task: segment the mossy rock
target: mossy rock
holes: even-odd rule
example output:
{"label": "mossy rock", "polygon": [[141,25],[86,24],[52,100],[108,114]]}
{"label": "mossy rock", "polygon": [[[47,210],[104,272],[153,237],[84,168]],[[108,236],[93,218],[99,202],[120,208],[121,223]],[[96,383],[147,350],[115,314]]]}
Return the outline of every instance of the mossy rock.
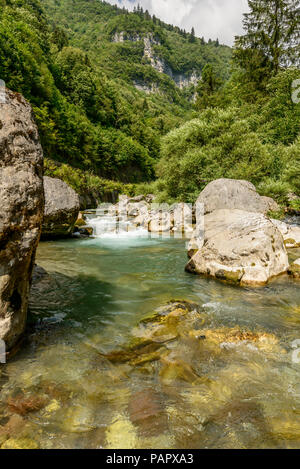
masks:
{"label": "mossy rock", "polygon": [[1,434],[0,437],[0,447],[2,447],[2,445],[6,442],[9,437],[9,434],[7,433],[3,433],[5,434]]}
{"label": "mossy rock", "polygon": [[134,339],[125,350],[118,350],[102,356],[114,364],[120,364],[127,363],[133,366],[138,366],[147,363],[159,360],[161,356],[161,352],[163,348],[163,345],[159,343],[156,343],[150,340],[146,340],[142,338]]}
{"label": "mossy rock", "polygon": [[175,300],[177,301],[172,301],[162,308],[155,312],[147,316],[140,321],[140,324],[157,323],[163,323],[167,321],[169,317],[181,317],[195,310],[200,313],[200,306],[194,303],[184,300]]}
{"label": "mossy rock", "polygon": [[82,218],[78,218],[75,224],[75,226],[80,227],[86,226],[86,221]]}
{"label": "mossy rock", "polygon": [[163,366],[160,371],[159,375],[161,380],[163,384],[170,384],[175,381],[183,381],[192,384],[199,382],[200,378],[192,367],[187,363],[181,360],[172,360],[165,359],[163,362]]}
{"label": "mossy rock", "polygon": [[300,280],[300,262],[294,262],[289,266],[288,271],[287,271],[289,275],[295,278],[299,278]]}
{"label": "mossy rock", "polygon": [[240,283],[241,280],[244,272],[240,270],[234,271],[220,270],[216,272],[215,277],[220,280],[223,280],[227,282],[236,284]]}
{"label": "mossy rock", "polygon": [[189,258],[191,259],[199,250],[200,249],[190,249],[188,252],[188,258]]}
{"label": "mossy rock", "polygon": [[295,246],[296,248],[296,241],[294,239],[290,238],[286,239],[284,241],[285,246]]}
{"label": "mossy rock", "polygon": [[10,450],[19,449],[28,449],[30,450],[39,449],[39,446],[37,442],[29,438],[25,437],[21,438],[10,438],[3,443],[1,447],[1,449],[12,449]]}

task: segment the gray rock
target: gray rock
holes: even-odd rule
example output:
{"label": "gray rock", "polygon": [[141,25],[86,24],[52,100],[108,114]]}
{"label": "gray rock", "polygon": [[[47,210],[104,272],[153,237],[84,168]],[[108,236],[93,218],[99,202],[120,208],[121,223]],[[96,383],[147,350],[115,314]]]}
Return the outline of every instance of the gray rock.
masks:
{"label": "gray rock", "polygon": [[201,193],[196,203],[201,203],[204,204],[205,215],[219,209],[235,209],[266,214],[271,210],[274,211],[279,210],[279,207],[273,199],[266,197],[261,197],[257,192],[255,186],[251,183],[244,180],[222,179],[218,179],[208,184]]}
{"label": "gray rock", "polygon": [[282,235],[286,246],[288,248],[299,248],[300,246],[300,227],[289,224],[287,224],[284,222],[278,220],[272,219],[273,224],[276,226]]}
{"label": "gray rock", "polygon": [[186,270],[190,272],[214,277],[223,280],[227,280],[242,285],[262,285],[267,283],[269,279],[287,271],[289,265],[287,253],[281,233],[269,219],[262,214],[237,210],[217,210],[204,217],[204,239],[199,241],[199,248],[186,266]]}
{"label": "gray rock", "polygon": [[78,216],[80,207],[79,197],[73,189],[60,179],[51,178],[46,176],[44,179],[45,201],[45,210],[42,231],[42,238],[54,238],[70,236],[72,234],[74,226]]}
{"label": "gray rock", "polygon": [[44,207],[44,198],[42,173],[43,169],[43,154],[31,107],[27,101],[19,94],[6,90],[6,102],[0,105],[0,259],[0,339],[4,340],[8,350],[14,347],[25,329],[27,314],[29,292],[36,249],[39,239]]}

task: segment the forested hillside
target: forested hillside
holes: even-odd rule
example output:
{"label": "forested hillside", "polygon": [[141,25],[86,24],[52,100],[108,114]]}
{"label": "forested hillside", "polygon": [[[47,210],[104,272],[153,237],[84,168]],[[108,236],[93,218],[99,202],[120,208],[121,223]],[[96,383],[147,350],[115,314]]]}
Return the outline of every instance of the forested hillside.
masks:
{"label": "forested hillside", "polygon": [[[86,179],[84,184],[99,184],[97,177],[128,183],[151,180],[155,177],[154,168],[160,154],[160,137],[192,117],[193,105],[191,101],[194,91],[194,86],[181,89],[169,75],[158,72],[144,55],[144,38],[160,38],[160,45],[156,45],[175,72],[192,73],[193,57],[198,56],[195,72],[199,72],[208,59],[215,62],[221,76],[227,73],[231,49],[213,44],[203,44],[202,41],[176,30],[141,12],[133,14],[96,0],[43,0],[1,0],[0,21],[0,76],[12,90],[21,92],[33,104],[45,154],[47,171],[69,180],[77,190],[84,190],[81,179]],[[122,43],[114,42],[114,35],[120,31],[134,34],[134,40],[126,40]],[[153,93],[145,93],[139,84],[153,88]],[[108,186],[119,188],[118,184]],[[61,167],[61,162],[69,165]],[[191,50],[190,56],[185,52]]]}
{"label": "forested hillside", "polygon": [[181,75],[188,79],[193,73],[200,77],[202,70],[207,63],[212,63],[217,73],[224,78],[229,78],[229,63],[231,56],[231,48],[224,46],[220,46],[219,42],[210,40],[207,44],[203,39],[197,38],[192,34],[171,25],[166,24],[139,8],[135,13],[130,13],[124,9],[117,8],[99,0],[85,1],[87,0],[42,0],[54,27],[58,25],[66,32],[72,45],[81,48],[90,54],[95,64],[113,78],[120,78],[130,83],[140,80],[150,84],[154,83],[163,88],[165,92],[169,93],[170,98],[183,104],[172,79],[168,79],[151,67],[151,62],[144,52],[144,38],[149,38],[154,41],[151,45],[153,54],[158,61],[163,63],[163,67],[167,75],[173,75],[175,80]]}
{"label": "forested hillside", "polygon": [[299,194],[300,171],[299,166],[299,105],[292,100],[292,85],[299,75],[299,0],[257,0],[249,2],[253,10],[244,18],[245,35],[237,38],[234,54],[229,47],[220,45],[217,39],[206,41],[193,33],[164,23],[140,8],[132,13],[98,0],[0,0],[0,76],[12,90],[21,92],[33,105],[44,149],[46,173],[65,179],[78,191],[115,189],[133,192],[154,191],[164,201],[182,200],[193,201],[206,183],[218,177],[246,178],[257,185],[262,194],[273,196],[283,204],[299,205],[293,194]]}
{"label": "forested hillside", "polygon": [[152,186],[152,190],[157,192],[162,200],[182,200],[194,202],[200,192],[208,182],[223,177],[248,180],[255,184],[262,195],[274,197],[282,205],[300,210],[300,101],[299,97],[300,89],[300,0],[253,0],[249,2],[250,12],[244,16],[245,35],[236,38],[231,75],[227,82],[222,83],[209,64],[204,68],[197,90],[197,118],[172,131],[162,139],[161,158],[157,166],[158,179]]}

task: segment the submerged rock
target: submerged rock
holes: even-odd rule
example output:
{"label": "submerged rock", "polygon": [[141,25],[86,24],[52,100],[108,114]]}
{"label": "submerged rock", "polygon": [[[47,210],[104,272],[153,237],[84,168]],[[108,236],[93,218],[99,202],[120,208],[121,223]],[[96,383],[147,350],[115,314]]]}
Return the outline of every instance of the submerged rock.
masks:
{"label": "submerged rock", "polygon": [[260,350],[266,352],[276,350],[283,353],[283,349],[280,348],[278,339],[275,335],[264,332],[254,332],[250,330],[244,330],[237,326],[233,328],[224,327],[220,328],[206,329],[196,331],[192,329],[189,333],[189,336],[197,340],[201,339],[203,343],[204,348],[218,354],[222,354],[222,351],[227,350],[232,350],[237,346],[243,345],[247,346],[251,346],[253,350]]}
{"label": "submerged rock", "polygon": [[20,415],[14,414],[8,420],[5,425],[1,426],[0,427],[0,444],[1,446],[1,440],[3,444],[10,436],[15,436],[19,434],[21,434],[26,426],[26,420],[22,417]]}
{"label": "submerged rock", "polygon": [[196,383],[200,378],[190,364],[187,363],[182,360],[178,359],[176,360],[167,358],[162,361],[163,365],[160,371],[160,378],[163,384],[170,384],[175,381],[178,380],[186,382],[192,384]]}
{"label": "submerged rock", "polygon": [[1,449],[5,449],[16,450],[16,449],[29,450],[39,449],[39,446],[37,442],[32,439],[25,437],[21,438],[9,438],[3,445],[2,443]]}
{"label": "submerged rock", "polygon": [[270,211],[275,211],[279,210],[279,207],[273,199],[266,197],[261,197],[257,192],[255,186],[251,183],[245,180],[224,179],[220,179],[210,182],[201,193],[196,203],[204,204],[204,213],[208,214],[216,210],[223,209],[236,209],[250,212],[254,212],[266,214]]}
{"label": "submerged rock", "polygon": [[19,94],[6,90],[6,101],[0,105],[0,198],[1,202],[0,215],[0,339],[5,340],[7,350],[11,349],[17,342],[24,331],[26,323],[30,284],[36,249],[39,239],[44,207],[43,178],[42,179],[43,154],[39,139],[37,127],[34,121],[32,109],[28,102]]}
{"label": "submerged rock", "polygon": [[235,210],[217,210],[205,216],[204,222],[205,226],[204,241],[203,247],[199,249],[186,266],[187,272],[206,275],[241,285],[249,285],[253,286],[266,284],[272,277],[277,276],[287,271],[289,265],[287,252],[280,232],[270,220],[262,214]]}
{"label": "submerged rock", "polygon": [[138,437],[136,428],[132,422],[125,416],[121,414],[114,415],[113,421],[106,431],[106,449],[136,449],[138,445]]}
{"label": "submerged rock", "polygon": [[29,413],[37,411],[41,409],[46,406],[47,402],[46,396],[41,396],[34,394],[26,396],[21,393],[14,397],[8,397],[7,404],[11,412],[24,416]]}
{"label": "submerged rock", "polygon": [[130,398],[128,406],[128,413],[133,424],[138,427],[139,434],[147,436],[154,436],[164,432],[168,427],[167,416],[163,404],[163,396],[154,390],[150,389],[142,389],[144,390],[133,393]]}
{"label": "submerged rock", "polygon": [[56,179],[45,176],[44,179],[45,201],[45,208],[42,231],[42,238],[53,238],[70,236],[72,234],[74,226],[78,217],[80,206],[79,197],[73,189],[60,179]]}

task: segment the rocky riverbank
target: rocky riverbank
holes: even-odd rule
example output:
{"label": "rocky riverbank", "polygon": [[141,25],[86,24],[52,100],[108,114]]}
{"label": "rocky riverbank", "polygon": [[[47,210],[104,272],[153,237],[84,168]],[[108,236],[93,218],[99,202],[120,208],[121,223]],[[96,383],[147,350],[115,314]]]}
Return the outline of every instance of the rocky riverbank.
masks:
{"label": "rocky riverbank", "polygon": [[[186,271],[245,286],[265,285],[273,277],[288,273],[295,279],[299,278],[299,258],[289,265],[287,250],[300,247],[300,226],[288,224],[269,217],[280,208],[274,200],[259,195],[253,185],[246,181],[220,179],[210,183],[200,194],[195,207],[182,203],[157,205],[152,194],[134,197],[120,196],[118,205],[107,204],[103,209],[107,216],[132,229],[146,229],[150,234],[191,238],[188,250],[190,259],[186,267]],[[4,340],[8,350],[15,345],[25,330],[29,292],[36,248],[42,231],[42,239],[91,236],[93,229],[80,211],[80,199],[74,190],[61,180],[42,176],[43,154],[31,108],[21,95],[6,90],[6,103],[0,105],[4,118],[0,127],[1,181],[0,241],[1,245],[0,262],[0,303],[1,307],[0,326],[0,339]]]}
{"label": "rocky riverbank", "polygon": [[106,213],[120,222],[130,219],[130,226],[141,227],[155,234],[184,236],[191,239],[188,250],[190,260],[186,267],[187,272],[203,275],[244,286],[254,286],[263,285],[276,276],[296,270],[289,268],[288,249],[300,247],[300,226],[291,225],[267,216],[279,210],[275,201],[269,198],[260,196],[253,185],[249,182],[226,179],[221,179],[211,183],[201,192],[194,208],[186,203],[178,203],[171,206],[165,204],[157,205],[152,195],[130,198],[122,195],[118,204],[107,206]]}

